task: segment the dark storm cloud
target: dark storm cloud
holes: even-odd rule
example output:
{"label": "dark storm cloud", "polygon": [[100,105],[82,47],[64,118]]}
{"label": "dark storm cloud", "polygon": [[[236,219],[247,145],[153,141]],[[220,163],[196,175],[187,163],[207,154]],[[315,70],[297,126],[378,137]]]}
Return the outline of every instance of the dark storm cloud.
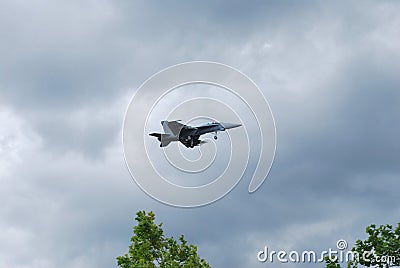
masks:
{"label": "dark storm cloud", "polygon": [[[282,249],[325,249],[344,236],[351,243],[362,235],[364,227],[371,223],[396,223],[399,210],[397,194],[399,170],[398,122],[400,117],[399,70],[398,4],[393,2],[336,3],[264,1],[252,5],[237,1],[200,3],[190,2],[105,2],[87,3],[43,3],[2,2],[0,10],[1,57],[0,70],[0,103],[7,111],[4,117],[15,123],[2,124],[10,131],[0,130],[1,155],[0,182],[1,217],[2,238],[0,265],[10,267],[20,265],[47,267],[115,267],[115,257],[127,251],[134,212],[143,209],[155,211],[158,220],[164,222],[166,234],[177,236],[183,232],[190,242],[198,245],[201,255],[216,267],[265,267],[256,263],[256,254],[266,244]],[[179,209],[163,205],[144,194],[131,180],[125,168],[119,141],[123,115],[130,95],[148,76],[171,64],[195,59],[220,61],[241,69],[257,83],[269,100],[277,122],[278,142],[276,160],[267,180],[256,193],[249,195],[247,189],[250,178],[244,178],[230,194],[212,205],[195,209]]]}
{"label": "dark storm cloud", "polygon": [[32,3],[15,2],[2,5],[2,32],[5,37],[2,46],[3,62],[1,66],[3,75],[2,86],[10,100],[14,102],[22,108],[26,106],[36,108],[46,106],[54,108],[66,105],[73,107],[88,100],[96,99],[95,90],[103,92],[101,95],[111,92],[103,89],[112,86],[106,82],[117,75],[114,67],[119,59],[115,52],[116,48],[111,45],[106,35],[108,18],[106,12],[101,5],[95,6],[86,5],[77,6],[73,3],[61,5],[56,5],[52,3],[42,6]]}
{"label": "dark storm cloud", "polygon": [[[174,2],[164,3],[130,2],[86,4],[70,3],[62,5],[47,3],[45,9],[33,3],[14,2],[3,5],[1,31],[4,38],[1,45],[2,61],[1,69],[2,75],[1,89],[4,97],[21,109],[44,109],[48,107],[53,110],[63,108],[68,110],[87,105],[87,101],[104,103],[127,87],[137,86],[148,76],[161,67],[176,63],[188,58],[194,59],[199,58],[190,51],[197,50],[200,55],[207,54],[213,58],[225,51],[221,48],[229,42],[242,43],[258,30],[257,21],[262,22],[261,29],[269,21],[294,12],[299,8],[306,9],[304,5],[288,6],[281,2],[275,3],[267,3],[261,2],[257,5],[247,5],[241,2],[215,3],[210,6],[202,4]],[[217,45],[215,52],[210,46]],[[206,37],[212,35],[211,41]]]}

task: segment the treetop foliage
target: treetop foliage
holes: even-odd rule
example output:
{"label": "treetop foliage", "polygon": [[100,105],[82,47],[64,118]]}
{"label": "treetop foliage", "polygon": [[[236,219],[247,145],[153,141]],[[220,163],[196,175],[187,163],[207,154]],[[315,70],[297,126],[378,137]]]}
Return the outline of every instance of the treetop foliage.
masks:
{"label": "treetop foliage", "polygon": [[155,216],[153,212],[138,211],[135,220],[139,223],[133,228],[134,234],[131,239],[131,243],[127,254],[117,257],[118,266],[122,268],[210,268],[210,266],[205,260],[200,258],[197,253],[197,247],[193,245],[188,245],[182,234],[176,241],[173,237],[165,237],[162,227],[162,223],[157,224],[154,222]]}
{"label": "treetop foliage", "polygon": [[[359,257],[349,262],[347,266],[349,268],[356,268],[360,265],[367,267],[374,267],[387,268],[396,266],[400,266],[400,223],[398,223],[396,228],[390,225],[381,225],[378,227],[374,224],[369,225],[366,229],[366,233],[370,236],[365,240],[357,240],[354,247],[352,248],[352,252],[357,253]],[[340,268],[337,258],[333,261],[327,257],[325,260],[327,264],[326,268]],[[364,253],[372,253],[368,254],[364,255]]]}

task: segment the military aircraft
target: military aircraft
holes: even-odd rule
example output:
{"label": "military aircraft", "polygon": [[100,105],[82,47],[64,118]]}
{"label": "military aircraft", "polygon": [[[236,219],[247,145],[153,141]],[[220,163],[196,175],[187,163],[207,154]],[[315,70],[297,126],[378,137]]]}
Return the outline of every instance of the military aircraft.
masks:
{"label": "military aircraft", "polygon": [[180,119],[175,121],[161,121],[161,125],[162,125],[165,133],[151,133],[148,135],[156,137],[160,142],[160,147],[164,147],[168,146],[171,142],[175,141],[179,141],[188,148],[192,148],[206,142],[199,139],[200,136],[207,133],[214,133],[214,139],[217,140],[217,135],[218,131],[224,131],[228,129],[239,127],[242,125],[240,124],[227,123],[217,122],[212,122],[208,123],[195,127],[179,123]]}

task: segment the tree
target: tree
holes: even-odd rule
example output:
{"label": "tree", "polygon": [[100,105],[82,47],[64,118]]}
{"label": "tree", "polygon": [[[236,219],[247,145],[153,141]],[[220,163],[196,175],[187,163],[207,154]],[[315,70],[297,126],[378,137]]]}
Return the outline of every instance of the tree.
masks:
{"label": "tree", "polygon": [[166,238],[162,228],[162,223],[158,224],[154,224],[155,216],[153,212],[146,213],[145,211],[138,211],[135,219],[138,223],[133,229],[134,234],[131,239],[131,243],[127,254],[117,257],[118,266],[124,268],[202,268],[210,268],[210,266],[205,260],[200,258],[197,253],[197,247],[193,245],[188,245],[182,234],[177,241],[172,237]]}
{"label": "tree", "polygon": [[[375,267],[386,268],[396,266],[400,266],[400,223],[398,223],[397,228],[393,229],[392,225],[381,225],[378,227],[374,224],[372,224],[366,228],[366,232],[369,236],[365,241],[357,240],[354,247],[353,246],[352,251],[357,257],[350,261],[347,266],[349,268],[355,268],[361,265],[368,267]],[[327,264],[326,268],[340,268],[337,258],[333,261],[327,257],[325,260]]]}
{"label": "tree", "polygon": [[337,257],[333,258],[332,258],[328,256],[326,257],[325,258],[325,262],[327,263],[326,268],[341,268],[341,267],[338,262],[338,258]]}
{"label": "tree", "polygon": [[[351,267],[355,267],[359,264],[363,265],[367,267],[374,266],[381,267],[381,268],[385,267],[400,266],[400,223],[398,223],[397,228],[393,229],[392,225],[381,225],[377,228],[375,224],[372,224],[366,228],[366,232],[369,236],[365,241],[357,240],[353,248],[353,252],[357,252],[360,257],[358,259],[354,260]],[[371,252],[370,256],[363,256],[363,252]]]}

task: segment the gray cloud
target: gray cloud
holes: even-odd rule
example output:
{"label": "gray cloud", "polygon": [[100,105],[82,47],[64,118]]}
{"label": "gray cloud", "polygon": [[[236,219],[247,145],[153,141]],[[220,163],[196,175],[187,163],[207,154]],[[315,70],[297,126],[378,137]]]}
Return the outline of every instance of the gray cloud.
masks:
{"label": "gray cloud", "polygon": [[[127,251],[135,210],[154,210],[159,221],[163,221],[167,235],[177,236],[183,232],[190,242],[198,245],[201,255],[216,267],[265,267],[256,261],[256,253],[266,244],[279,249],[308,249],[323,250],[334,245],[339,238],[345,238],[350,243],[364,236],[363,228],[370,223],[395,223],[400,209],[397,196],[399,169],[399,77],[400,40],[397,33],[399,4],[392,2],[366,2],[362,5],[340,2],[331,3],[313,2],[304,3],[262,2],[251,5],[238,2],[204,4],[189,2],[185,3],[105,2],[91,3],[47,3],[4,2],[0,4],[0,57],[0,116],[3,126],[0,131],[0,225],[2,229],[0,251],[0,267],[116,267],[115,257]],[[212,205],[195,209],[179,209],[163,205],[144,194],[131,180],[124,163],[120,138],[123,115],[130,96],[147,77],[167,66],[184,61],[201,59],[219,61],[241,69],[258,84],[269,100],[277,123],[278,141],[276,160],[267,181],[254,195],[247,194],[248,178],[244,178],[230,194]]]}

